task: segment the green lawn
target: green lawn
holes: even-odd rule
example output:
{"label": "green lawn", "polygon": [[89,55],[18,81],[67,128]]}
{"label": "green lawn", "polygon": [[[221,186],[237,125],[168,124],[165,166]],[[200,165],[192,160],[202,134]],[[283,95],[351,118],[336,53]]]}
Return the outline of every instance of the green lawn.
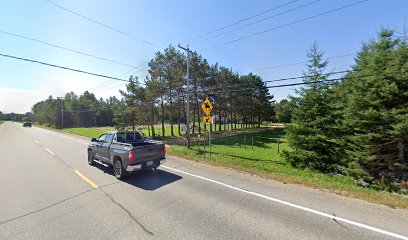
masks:
{"label": "green lawn", "polygon": [[[201,161],[210,162],[211,164],[225,166],[257,174],[284,182],[301,184],[318,188],[330,189],[340,194],[364,199],[373,202],[385,204],[389,206],[408,208],[408,199],[403,199],[394,195],[365,188],[358,186],[351,177],[324,174],[308,169],[301,169],[295,168],[286,162],[282,156],[282,150],[289,148],[286,141],[284,129],[273,129],[262,132],[249,134],[243,134],[225,138],[221,140],[217,140],[213,141],[212,153],[212,161],[209,160],[209,154],[208,141],[206,147],[206,158],[204,159],[203,142],[194,142],[190,150],[185,146],[171,146],[167,153],[183,157]],[[278,153],[278,141],[280,144],[280,153]],[[252,149],[252,138],[254,143]]]}
{"label": "green lawn", "polygon": [[[91,138],[96,138],[100,136],[101,134],[111,130],[106,130],[98,128],[64,128],[66,129],[61,129],[62,132],[68,133],[75,134]],[[113,132],[113,129],[112,130]]]}
{"label": "green lawn", "polygon": [[[67,128],[61,129],[62,132],[80,135],[83,136],[93,138],[91,137],[95,137],[95,138],[99,136],[105,132],[112,131],[117,131],[112,127],[94,127],[92,128]],[[170,138],[171,134],[171,127],[169,126],[165,126],[165,136]],[[147,128],[137,128],[137,130],[143,132],[146,136],[150,136]],[[161,136],[162,131],[161,127],[155,126],[156,135],[160,135]],[[176,125],[173,128],[174,134],[176,137],[180,137],[178,133],[178,129]]]}
{"label": "green lawn", "polygon": [[1,120],[0,121],[0,125],[5,122]]}

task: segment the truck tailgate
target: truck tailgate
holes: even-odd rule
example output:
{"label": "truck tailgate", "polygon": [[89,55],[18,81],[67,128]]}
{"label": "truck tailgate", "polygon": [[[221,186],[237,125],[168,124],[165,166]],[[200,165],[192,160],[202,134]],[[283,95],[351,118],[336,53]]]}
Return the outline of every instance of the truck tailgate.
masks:
{"label": "truck tailgate", "polygon": [[137,146],[133,148],[136,161],[137,162],[146,162],[146,161],[162,159],[165,157],[164,152],[164,144],[151,144],[153,145]]}

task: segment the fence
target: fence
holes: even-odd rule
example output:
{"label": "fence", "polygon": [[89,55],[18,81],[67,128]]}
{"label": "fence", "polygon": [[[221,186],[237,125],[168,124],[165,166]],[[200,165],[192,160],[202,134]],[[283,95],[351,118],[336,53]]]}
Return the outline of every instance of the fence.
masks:
{"label": "fence", "polygon": [[217,146],[224,146],[244,149],[246,151],[257,151],[269,149],[279,154],[281,153],[281,144],[286,142],[282,137],[283,136],[278,135],[267,137],[258,136],[253,134],[243,135],[239,135],[225,138],[221,139],[215,139],[211,138],[211,145],[207,134],[203,136],[202,135],[200,140],[197,140],[191,143],[194,150],[196,148],[200,155],[202,154],[204,159],[208,157],[211,161],[213,152],[213,148],[217,149]]}

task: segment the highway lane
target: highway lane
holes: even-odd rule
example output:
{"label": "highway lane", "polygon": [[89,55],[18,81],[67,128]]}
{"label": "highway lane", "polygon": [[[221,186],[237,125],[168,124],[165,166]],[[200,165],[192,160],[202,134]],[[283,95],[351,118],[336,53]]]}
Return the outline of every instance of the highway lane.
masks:
{"label": "highway lane", "polygon": [[[103,166],[93,167],[88,166],[86,160],[86,139],[37,128],[23,128],[19,125],[5,122],[0,130],[0,143],[2,155],[0,162],[1,169],[5,169],[0,176],[0,239],[112,239],[227,239],[394,239],[390,234],[399,234],[401,239],[408,235],[408,214],[406,210],[398,210],[353,199],[341,197],[334,194],[293,185],[274,182],[223,168],[218,168],[170,157],[167,163],[155,174],[140,172],[136,173],[124,182],[117,181],[112,174],[111,169]],[[316,213],[327,213],[351,221],[351,224],[325,217]],[[355,224],[359,223],[374,227],[373,231]],[[74,172],[78,171],[91,182],[93,186]],[[311,212],[295,207],[301,206],[318,212]],[[283,200],[283,204],[273,200]]]}

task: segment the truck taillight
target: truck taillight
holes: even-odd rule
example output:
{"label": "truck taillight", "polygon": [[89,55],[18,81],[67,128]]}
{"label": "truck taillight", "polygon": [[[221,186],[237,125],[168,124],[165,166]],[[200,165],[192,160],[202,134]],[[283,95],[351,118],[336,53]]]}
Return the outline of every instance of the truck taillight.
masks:
{"label": "truck taillight", "polygon": [[135,160],[134,150],[131,150],[129,153],[129,162],[134,162]]}
{"label": "truck taillight", "polygon": [[164,155],[166,155],[166,147],[164,145],[163,150]]}

